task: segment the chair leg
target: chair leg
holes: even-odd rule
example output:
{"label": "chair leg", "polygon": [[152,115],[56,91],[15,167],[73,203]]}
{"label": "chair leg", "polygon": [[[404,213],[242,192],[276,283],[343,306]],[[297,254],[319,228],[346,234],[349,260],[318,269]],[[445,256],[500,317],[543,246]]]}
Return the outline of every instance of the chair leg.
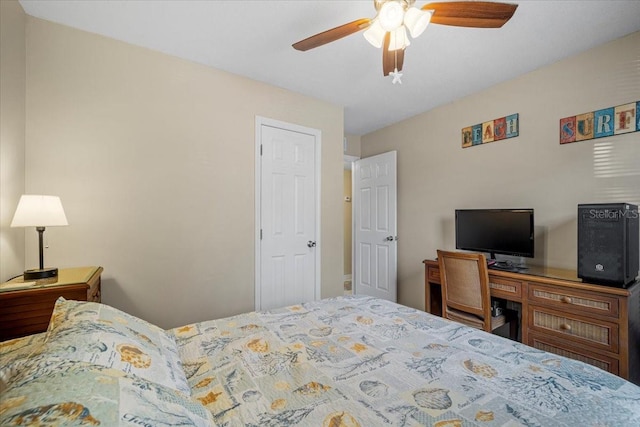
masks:
{"label": "chair leg", "polygon": [[512,316],[509,323],[510,327],[510,339],[516,341],[518,340],[519,324],[517,316]]}

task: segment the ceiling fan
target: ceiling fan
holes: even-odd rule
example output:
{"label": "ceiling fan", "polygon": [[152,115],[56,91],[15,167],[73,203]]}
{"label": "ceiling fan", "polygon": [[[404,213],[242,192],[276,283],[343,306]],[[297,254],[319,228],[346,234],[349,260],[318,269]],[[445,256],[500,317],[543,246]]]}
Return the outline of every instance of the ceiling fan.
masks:
{"label": "ceiling fan", "polygon": [[516,4],[480,1],[459,1],[427,3],[420,8],[412,7],[416,0],[373,0],[377,15],[374,19],[362,18],[317,34],[297,42],[292,45],[296,50],[306,51],[340,39],[365,29],[364,36],[374,47],[382,47],[384,76],[391,74],[394,78],[394,82],[399,81],[404,59],[404,50],[410,43],[407,32],[415,39],[424,31],[429,23],[462,27],[491,28],[500,28],[512,17],[517,7]]}

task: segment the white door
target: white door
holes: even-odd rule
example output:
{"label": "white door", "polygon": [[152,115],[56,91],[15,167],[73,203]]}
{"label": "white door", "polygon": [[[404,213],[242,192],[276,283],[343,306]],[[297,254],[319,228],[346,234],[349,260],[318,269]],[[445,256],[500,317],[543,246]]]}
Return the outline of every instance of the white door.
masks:
{"label": "white door", "polygon": [[396,150],[383,154],[355,161],[353,198],[354,236],[354,293],[368,295],[397,302],[397,239],[396,208],[397,202],[396,173]]}
{"label": "white door", "polygon": [[257,199],[256,262],[256,310],[266,310],[318,299],[320,294],[319,263],[319,162],[320,131],[262,118],[256,118],[257,160],[257,187],[259,195]]}

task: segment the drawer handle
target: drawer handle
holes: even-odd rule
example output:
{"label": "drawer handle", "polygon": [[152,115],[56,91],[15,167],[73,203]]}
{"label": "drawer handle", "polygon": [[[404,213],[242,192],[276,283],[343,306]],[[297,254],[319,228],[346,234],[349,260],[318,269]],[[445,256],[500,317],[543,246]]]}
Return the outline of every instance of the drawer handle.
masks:
{"label": "drawer handle", "polygon": [[560,325],[560,329],[566,331],[571,331],[571,329],[572,329],[570,324],[565,324],[567,323]]}
{"label": "drawer handle", "polygon": [[560,300],[561,302],[569,304],[572,303],[572,299],[570,297],[566,296],[562,296]]}

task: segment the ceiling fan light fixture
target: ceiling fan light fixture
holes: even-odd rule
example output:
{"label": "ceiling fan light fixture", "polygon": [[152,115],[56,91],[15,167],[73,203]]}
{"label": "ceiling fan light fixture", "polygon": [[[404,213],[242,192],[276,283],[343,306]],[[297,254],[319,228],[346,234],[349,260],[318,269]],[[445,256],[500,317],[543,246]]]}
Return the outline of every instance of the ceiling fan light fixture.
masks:
{"label": "ceiling fan light fixture", "polygon": [[383,4],[378,14],[377,20],[379,20],[381,25],[384,30],[390,32],[395,30],[402,25],[405,13],[404,8],[399,1],[391,0]]}
{"label": "ceiling fan light fixture", "polygon": [[421,10],[414,7],[410,7],[407,11],[404,16],[404,24],[413,38],[416,38],[424,32],[430,22],[433,12],[434,11],[428,10]]}
{"label": "ceiling fan light fixture", "polygon": [[403,49],[410,45],[410,41],[407,35],[406,30],[404,26],[400,26],[400,27],[390,33],[390,40],[388,50],[391,51]]}
{"label": "ceiling fan light fixture", "polygon": [[377,48],[381,48],[383,43],[386,32],[382,27],[378,19],[375,19],[366,31],[364,31],[363,35],[368,42],[372,45]]}

